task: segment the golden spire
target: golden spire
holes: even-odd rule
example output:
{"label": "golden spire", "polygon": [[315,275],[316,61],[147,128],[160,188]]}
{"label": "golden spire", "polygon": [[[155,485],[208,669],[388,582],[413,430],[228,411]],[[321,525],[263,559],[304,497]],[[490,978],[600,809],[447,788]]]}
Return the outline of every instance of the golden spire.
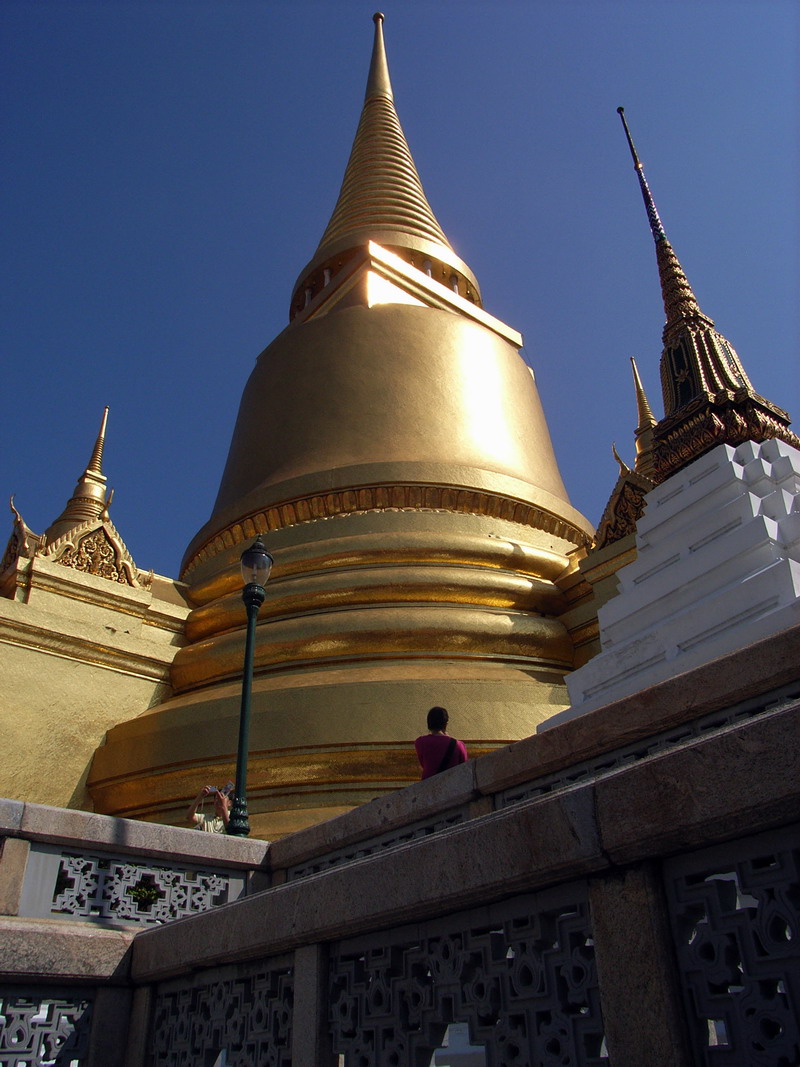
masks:
{"label": "golden spire", "polygon": [[637,472],[651,479],[655,479],[655,468],[653,448],[653,430],[657,423],[651,409],[641,381],[635,359],[630,357],[632,368],[637,405],[638,423],[635,433],[636,458],[634,468]]}
{"label": "golden spire", "polygon": [[44,539],[45,543],[50,544],[71,530],[90,520],[98,518],[102,515],[106,506],[106,478],[102,471],[102,460],[109,407],[105,406],[99,432],[89,462],[64,510],[45,532]]}
{"label": "golden spire", "polygon": [[655,476],[659,482],[719,443],[737,444],[749,439],[757,441],[778,437],[798,447],[800,441],[788,428],[790,419],[787,413],[755,392],[733,347],[714,327],[714,322],[703,313],[664,230],[626,121],[623,107],[618,107],[619,113],[633,160],[654,240],[666,319],[663,334],[661,377],[665,416],[653,428]]}
{"label": "golden spire", "polygon": [[292,303],[292,318],[325,286],[358,248],[364,247],[371,240],[394,252],[448,287],[480,305],[480,291],[473,274],[452,249],[428,202],[395,109],[383,37],[383,15],[376,12],[373,48],[362,113],[336,205],[313,259],[302,272],[295,287]]}

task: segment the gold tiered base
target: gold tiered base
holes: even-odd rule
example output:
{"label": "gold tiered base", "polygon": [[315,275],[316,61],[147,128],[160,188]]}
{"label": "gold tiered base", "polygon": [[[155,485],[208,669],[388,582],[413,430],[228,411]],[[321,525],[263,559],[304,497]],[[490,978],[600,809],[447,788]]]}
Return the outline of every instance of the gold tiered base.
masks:
{"label": "gold tiered base", "polygon": [[[332,816],[419,778],[412,740],[425,730],[425,712],[435,703],[450,708],[452,728],[474,756],[532,733],[539,722],[568,704],[562,674],[572,667],[572,644],[558,616],[566,605],[553,579],[566,568],[568,544],[547,533],[487,516],[417,510],[349,515],[274,531],[267,539],[277,561],[258,624],[248,774],[248,798],[252,834],[272,838]],[[173,667],[174,698],[113,730],[95,756],[89,785],[97,810],[122,816],[180,823],[187,800],[205,784],[234,778],[245,623],[237,545],[219,555],[192,589],[197,605],[186,624],[190,644],[179,652]]]}

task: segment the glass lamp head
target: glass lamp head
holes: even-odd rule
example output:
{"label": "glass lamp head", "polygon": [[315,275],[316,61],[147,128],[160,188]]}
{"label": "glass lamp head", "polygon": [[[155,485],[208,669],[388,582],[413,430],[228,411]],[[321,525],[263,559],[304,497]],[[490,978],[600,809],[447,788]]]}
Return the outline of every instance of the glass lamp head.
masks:
{"label": "glass lamp head", "polygon": [[251,546],[242,553],[241,560],[241,567],[242,577],[245,584],[255,584],[264,587],[268,579],[273,563],[273,558],[266,549],[259,535]]}

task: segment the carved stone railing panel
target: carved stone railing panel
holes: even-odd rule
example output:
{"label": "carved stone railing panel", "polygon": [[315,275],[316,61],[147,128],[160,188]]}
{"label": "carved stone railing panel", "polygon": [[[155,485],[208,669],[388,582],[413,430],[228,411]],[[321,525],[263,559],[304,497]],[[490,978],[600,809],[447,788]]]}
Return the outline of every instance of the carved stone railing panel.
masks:
{"label": "carved stone railing panel", "polygon": [[547,1067],[558,1064],[586,1067],[607,1064],[586,886],[578,882],[551,892],[529,895],[482,909],[335,945],[330,954],[330,1023],[333,1045],[345,1067],[413,1067],[431,1062],[450,1022],[467,1022],[471,1043],[484,1047],[488,1067]]}
{"label": "carved stone railing panel", "polygon": [[418,840],[438,831],[462,824],[468,816],[467,806],[451,811],[432,815],[429,819],[403,825],[393,830],[332,852],[317,856],[301,864],[295,865],[287,869],[287,881],[295,880],[396,847]]}
{"label": "carved stone railing panel", "polygon": [[237,899],[244,891],[245,879],[243,874],[182,866],[178,869],[133,856],[124,857],[66,849],[34,843],[31,848],[20,907],[19,915],[103,922],[109,925],[154,925],[197,914]]}
{"label": "carved stone railing panel", "polygon": [[196,1067],[201,1064],[223,1064],[227,1067],[291,1067],[291,1056],[294,982],[291,967],[285,962],[273,962],[222,968],[196,978],[166,983],[160,987],[156,996],[150,1040],[150,1067]]}
{"label": "carved stone railing panel", "polygon": [[795,683],[765,698],[755,698],[690,721],[672,729],[648,736],[639,741],[603,754],[593,759],[574,764],[560,772],[517,785],[495,795],[495,809],[502,808],[592,780],[678,746],[730,727],[759,715],[796,702],[800,693],[800,685]]}
{"label": "carved stone railing panel", "polygon": [[671,859],[665,865],[665,879],[686,1014],[698,1063],[714,1067],[792,1067],[800,1063],[800,825]]}
{"label": "carved stone railing panel", "polygon": [[61,990],[50,988],[22,988],[18,986],[12,990],[0,986],[0,1064],[24,1067],[80,1067],[87,1062],[93,1007],[92,995],[81,989]]}

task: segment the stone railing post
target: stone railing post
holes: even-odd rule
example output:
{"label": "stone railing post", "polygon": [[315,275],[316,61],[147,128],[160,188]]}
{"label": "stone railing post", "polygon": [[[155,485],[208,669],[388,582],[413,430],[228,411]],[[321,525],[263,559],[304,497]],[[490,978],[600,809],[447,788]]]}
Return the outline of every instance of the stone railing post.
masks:
{"label": "stone railing post", "polygon": [[688,1051],[672,944],[660,879],[655,864],[644,864],[623,870],[618,869],[590,879],[589,890],[596,964],[598,973],[604,1027],[610,1062],[617,1064],[657,1064],[661,1067],[691,1067],[692,1061]]}
{"label": "stone railing post", "polygon": [[316,1067],[333,1067],[336,1061],[331,1049],[331,1040],[328,1028],[328,979],[327,948],[323,945],[311,945],[296,949],[294,964],[294,1000],[292,1034],[292,1062],[298,1064],[312,1064]]}

